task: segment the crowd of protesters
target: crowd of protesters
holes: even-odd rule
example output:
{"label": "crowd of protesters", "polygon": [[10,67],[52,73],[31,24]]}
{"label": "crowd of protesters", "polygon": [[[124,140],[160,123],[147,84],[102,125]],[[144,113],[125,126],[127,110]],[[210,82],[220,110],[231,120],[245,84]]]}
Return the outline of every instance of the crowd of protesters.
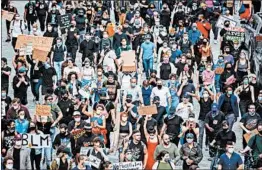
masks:
{"label": "crowd of protesters", "polygon": [[[68,170],[113,169],[113,162],[110,158],[110,154],[117,155],[118,162],[132,162],[141,161],[144,169],[175,169],[182,166],[184,170],[202,169],[198,166],[203,159],[214,160],[218,151],[220,159],[217,163],[217,169],[243,169],[249,162],[249,158],[253,157],[252,167],[262,169],[262,85],[257,83],[250,64],[248,50],[245,43],[237,40],[231,41],[226,39],[227,32],[231,27],[230,20],[225,20],[221,29],[215,26],[221,15],[233,20],[235,16],[248,22],[254,13],[259,12],[261,4],[257,1],[243,0],[238,1],[228,0],[141,0],[121,1],[99,0],[95,1],[81,0],[77,1],[65,0],[29,0],[24,7],[24,11],[18,11],[17,1],[9,1],[3,0],[1,9],[16,13],[12,21],[6,21],[6,41],[1,43],[11,43],[15,53],[11,60],[1,57],[1,105],[2,111],[1,148],[2,168],[8,170],[26,170],[37,169]],[[22,34],[43,37],[50,37],[54,39],[46,61],[39,61],[16,47],[18,36]],[[23,145],[23,138],[25,134],[49,135],[52,143],[51,147],[33,148]],[[236,143],[236,134],[240,133],[233,130],[233,126],[240,126],[244,133],[253,136],[247,141],[243,138],[243,150],[239,151],[234,150]],[[136,63],[136,71],[127,71],[123,69],[126,59],[122,52],[135,51]],[[48,116],[37,115],[29,109],[28,105],[48,105],[52,109]],[[66,14],[71,14],[71,22],[69,27],[61,29],[58,17]],[[157,113],[144,115],[138,111],[143,107],[156,105]],[[88,160],[91,155],[101,161],[98,167],[94,167]],[[220,54],[214,54],[213,44],[219,45]],[[82,154],[82,147],[92,147],[86,154]],[[209,158],[203,157],[204,150],[209,151]],[[197,105],[201,109],[197,113]],[[78,130],[82,131],[75,135]]]}

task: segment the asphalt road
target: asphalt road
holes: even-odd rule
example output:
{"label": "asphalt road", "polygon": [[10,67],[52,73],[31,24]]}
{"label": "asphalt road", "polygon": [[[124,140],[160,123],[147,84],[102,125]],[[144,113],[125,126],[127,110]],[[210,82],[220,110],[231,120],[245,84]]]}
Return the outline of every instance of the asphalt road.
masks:
{"label": "asphalt road", "polygon": [[[7,36],[6,31],[6,25],[4,19],[0,22],[2,23],[1,28],[2,37],[1,41],[2,47],[2,57],[6,57],[8,62],[8,67],[9,65],[12,69],[12,73],[10,77],[10,80],[9,95],[12,99],[13,97],[12,80],[15,74],[15,70],[14,72],[11,60],[12,62],[12,57],[14,56],[14,52],[11,43],[6,43],[5,41]],[[237,140],[235,148],[236,151],[240,151],[242,148],[242,131],[239,126],[239,122],[235,123],[233,129],[236,134],[237,138]],[[28,107],[31,115],[32,117],[34,115],[35,105],[33,102],[33,96],[30,87],[29,87],[27,92],[28,96],[28,103],[30,103],[26,106]],[[208,151],[206,151],[204,147],[203,150],[203,155],[204,155],[203,159],[200,164],[200,169],[209,169],[210,165],[210,161],[208,161],[209,156]],[[211,40],[212,50],[215,62],[217,60],[217,56],[220,54],[219,49],[219,44],[214,44],[212,39],[213,37],[213,33],[211,36]],[[24,5],[25,5],[27,1],[15,1],[14,5],[17,7],[19,13],[22,17],[24,10]],[[199,111],[199,105],[194,99],[194,111],[196,115],[196,117],[198,117]],[[81,56],[77,55],[76,63],[79,67],[80,65],[80,57]]]}

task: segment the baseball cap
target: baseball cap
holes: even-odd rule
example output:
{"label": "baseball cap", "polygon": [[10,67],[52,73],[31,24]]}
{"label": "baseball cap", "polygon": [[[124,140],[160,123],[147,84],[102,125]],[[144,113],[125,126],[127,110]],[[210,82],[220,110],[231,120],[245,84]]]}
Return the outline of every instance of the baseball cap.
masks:
{"label": "baseball cap", "polygon": [[132,99],[132,94],[128,94],[127,93],[126,98],[131,99]]}
{"label": "baseball cap", "polygon": [[186,138],[194,138],[194,135],[192,133],[188,133],[186,136]]}
{"label": "baseball cap", "polygon": [[185,94],[184,93],[183,98],[187,98],[187,99],[191,97],[187,94]]}
{"label": "baseball cap", "polygon": [[212,111],[217,111],[218,109],[218,105],[215,103],[213,103],[212,106]]}
{"label": "baseball cap", "polygon": [[75,116],[79,115],[80,116],[81,115],[79,111],[74,111],[73,116]]}

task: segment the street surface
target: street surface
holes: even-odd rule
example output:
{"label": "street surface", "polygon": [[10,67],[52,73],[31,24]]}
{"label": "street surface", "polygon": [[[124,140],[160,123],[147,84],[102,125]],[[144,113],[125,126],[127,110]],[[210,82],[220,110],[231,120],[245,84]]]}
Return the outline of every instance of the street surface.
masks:
{"label": "street surface", "polygon": [[[7,58],[8,66],[12,67],[12,72],[10,78],[9,96],[12,98],[14,97],[13,95],[12,80],[15,74],[15,72],[12,65],[12,59],[14,55],[14,53],[13,49],[11,45],[11,42],[7,43],[5,41],[7,37],[6,30],[6,25],[4,19],[0,22],[2,23],[1,28],[2,32],[2,38],[1,42],[2,48],[2,57],[3,57]],[[233,130],[236,134],[237,138],[236,146],[235,147],[235,151],[239,152],[242,148],[242,131],[239,126],[238,122],[234,124]],[[209,169],[210,167],[210,161],[208,161],[209,155],[203,144],[203,159],[200,164],[200,169]],[[28,103],[27,108],[28,106],[31,116],[33,116],[34,115],[35,105],[33,101],[33,96],[31,90],[29,86],[27,93],[28,91]],[[213,37],[213,33],[211,33],[211,42],[212,50],[215,62],[217,60],[217,56],[220,54],[219,49],[219,42],[218,44],[214,44],[212,39]],[[13,4],[18,10],[18,11],[21,16],[22,19],[23,17],[24,7],[27,2],[28,1],[17,1]],[[193,103],[194,105],[194,112],[196,115],[196,117],[198,117],[199,111],[199,105],[195,99]],[[79,67],[81,65],[80,63],[81,59],[79,53],[77,56],[76,63]],[[27,34],[27,31],[25,31],[25,34]],[[41,103],[42,99],[40,99]],[[237,19],[237,17],[234,18]]]}

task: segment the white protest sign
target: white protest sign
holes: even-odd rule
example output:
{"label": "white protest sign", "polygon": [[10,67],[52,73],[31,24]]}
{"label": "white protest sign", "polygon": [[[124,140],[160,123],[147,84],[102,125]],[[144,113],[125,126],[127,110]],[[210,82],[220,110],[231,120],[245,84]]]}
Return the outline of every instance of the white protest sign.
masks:
{"label": "white protest sign", "polygon": [[51,148],[52,144],[50,135],[42,134],[23,134],[22,137],[22,145],[26,147],[33,148]]}
{"label": "white protest sign", "polygon": [[238,23],[236,22],[238,21],[232,20],[232,19],[225,16],[221,15],[218,20],[216,24],[216,27],[221,28],[221,29],[224,28],[224,23],[226,20],[230,21],[230,26],[228,27],[236,27]]}
{"label": "white protest sign", "polygon": [[7,105],[4,100],[3,102],[2,100],[1,105],[1,116],[6,116],[6,110],[5,109]]}
{"label": "white protest sign", "polygon": [[113,163],[113,170],[137,170],[142,169],[142,161],[137,161],[135,162],[127,162]]}
{"label": "white protest sign", "polygon": [[96,168],[99,169],[101,162],[102,161],[98,158],[92,155],[89,155],[88,160],[88,161],[90,164],[91,165]]}
{"label": "white protest sign", "polygon": [[89,151],[90,149],[91,151],[92,147],[81,147],[80,151],[80,155],[87,155],[87,154]]}

